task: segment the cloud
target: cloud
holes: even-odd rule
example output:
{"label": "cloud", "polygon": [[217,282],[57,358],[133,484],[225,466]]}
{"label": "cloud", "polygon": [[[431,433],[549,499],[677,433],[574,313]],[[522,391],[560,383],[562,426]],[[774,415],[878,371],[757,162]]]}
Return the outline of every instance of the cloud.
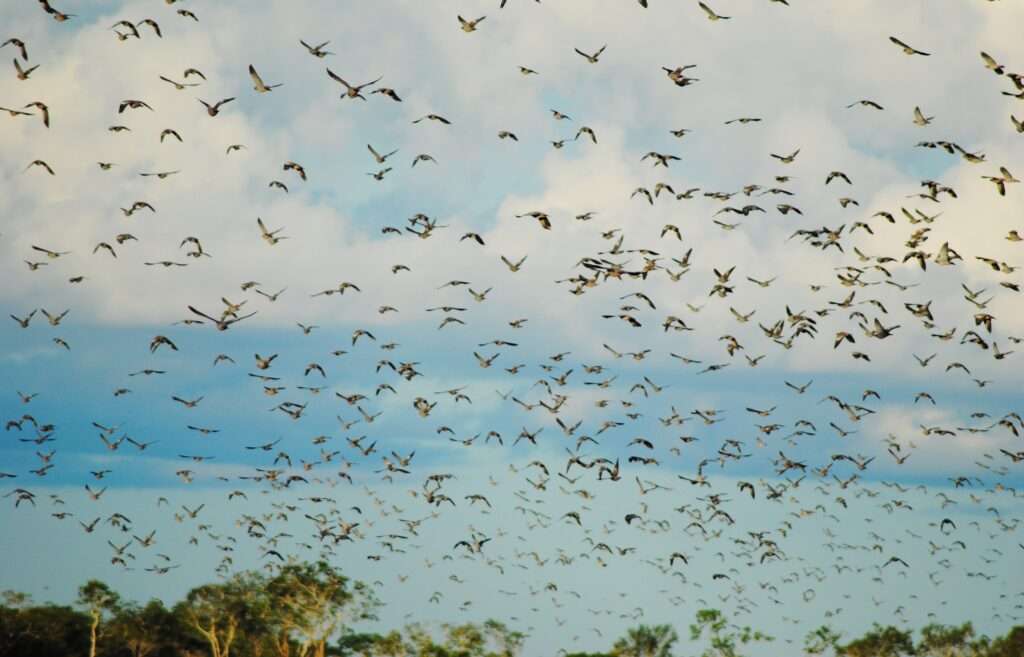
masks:
{"label": "cloud", "polygon": [[[260,517],[290,555],[328,558],[372,581],[389,603],[386,620],[510,617],[540,645],[603,649],[617,632],[638,622],[682,621],[699,606],[727,607],[732,617],[796,641],[807,623],[841,622],[851,633],[877,619],[905,623],[976,618],[985,631],[1002,629],[999,595],[1013,590],[976,574],[1018,570],[1016,470],[999,449],[1019,450],[1005,426],[971,434],[1015,409],[1023,370],[992,356],[1024,335],[1016,272],[997,273],[977,256],[1020,266],[1020,245],[1004,238],[1024,213],[1023,186],[1009,184],[1005,198],[984,178],[1005,166],[1019,176],[1007,80],[983,69],[977,50],[1016,66],[1024,7],[1010,3],[945,4],[721,3],[731,21],[708,22],[694,2],[510,2],[505,11],[467,1],[447,10],[413,0],[340,6],[328,1],[197,6],[198,24],[139,0],[87,6],[67,1],[80,18],[58,26],[32,5],[0,7],[0,23],[17,27],[40,66],[30,81],[0,78],[3,107],[46,101],[54,121],[2,116],[0,302],[19,318],[35,308],[71,309],[65,325],[0,328],[7,379],[40,398],[11,412],[58,425],[57,467],[41,481],[31,425],[11,432],[4,459],[39,499],[39,509],[0,504],[13,585],[69,600],[82,577],[100,576],[138,597],[178,597],[231,554],[235,568],[261,567],[268,542],[248,535],[245,516]],[[113,526],[88,539],[74,520],[123,512],[183,569],[162,581],[138,571],[159,559],[140,547],[130,573],[111,567],[105,540],[128,540]],[[173,323],[224,308],[224,298],[258,314],[224,332]],[[381,79],[404,98],[341,99],[325,67],[353,82]],[[306,513],[361,523],[354,543],[322,544]],[[94,420],[156,444],[146,453],[107,450],[92,431]],[[165,34],[119,41],[108,26],[153,15]],[[273,397],[251,376],[254,353],[277,354]],[[307,480],[278,487],[237,478],[284,465]],[[425,502],[423,477],[446,473],[454,508]],[[842,226],[842,250],[816,248],[795,231]],[[596,280],[582,258],[599,258],[648,277]],[[818,332],[786,346],[764,332],[779,320],[791,336],[802,313]],[[109,491],[95,505],[82,492],[90,468],[109,468]],[[416,449],[413,474],[379,473],[383,457]],[[778,452],[838,478],[774,472]],[[939,139],[985,155],[983,164],[914,144]],[[495,538],[479,557],[452,548],[475,531]],[[187,67],[201,68],[207,80],[180,92],[158,76],[181,80]],[[246,72],[249,63],[282,88],[256,95]],[[361,409],[381,416],[341,429],[362,414],[334,393],[367,395]],[[661,70],[686,64],[698,82],[680,89]],[[439,224],[426,240],[405,230],[419,212]],[[336,56],[315,60],[297,40],[330,41]],[[489,16],[473,34],[459,32],[455,12]],[[519,406],[550,399],[547,388],[569,397],[559,412]],[[886,39],[892,33],[933,55],[907,58]],[[453,443],[440,427],[451,426],[457,441],[499,430],[505,442]],[[957,190],[938,201],[920,196],[927,178]],[[622,481],[598,477],[601,458],[622,463]],[[406,381],[382,361],[414,363],[421,376]],[[856,422],[827,396],[875,411]],[[964,258],[948,268],[933,259],[944,242]],[[287,238],[272,246],[261,240],[256,217]],[[271,408],[285,401],[309,406],[296,421]],[[699,190],[688,199],[663,190],[651,204],[635,189]],[[392,155],[382,181],[367,145]],[[219,117],[209,117],[198,101],[230,98]],[[194,236],[211,257],[190,258],[180,244]],[[346,439],[365,434],[377,451],[362,456]],[[411,407],[417,395],[438,403],[426,420]],[[180,350],[147,350],[157,334],[171,337]],[[904,256],[916,247],[932,255],[925,270]],[[893,334],[881,340],[865,331],[877,317]],[[884,561],[895,554],[911,563],[905,578]],[[651,151],[679,156],[666,168],[643,156]],[[933,317],[926,323],[905,305],[929,303]],[[117,110],[124,99],[144,99],[153,109]],[[926,128],[912,124],[914,106],[936,119]],[[205,399],[193,410],[170,401],[170,395]],[[598,65],[576,55],[608,44]],[[731,268],[726,299],[709,293]],[[664,330],[667,316],[679,317],[692,331]],[[701,423],[694,410],[716,409],[718,423]],[[515,439],[523,427],[540,433],[536,445]],[[783,561],[768,557],[761,534],[776,543]],[[464,386],[472,404],[438,392]],[[121,212],[136,201],[149,201],[157,211]],[[956,436],[925,435],[921,426],[950,428]],[[47,515],[64,506],[76,515],[62,523]],[[308,181],[282,167],[290,160],[303,165]],[[526,216],[532,210],[549,214],[551,229]],[[690,565],[665,563],[676,550],[689,555]],[[995,316],[992,332],[975,322],[981,312]],[[187,430],[188,424],[221,429],[211,437]],[[32,245],[72,253],[51,260]],[[70,353],[48,345],[58,335],[70,341]],[[313,297],[346,282],[360,289]],[[231,499],[222,476],[249,496]],[[57,176],[24,165],[46,159]],[[199,519],[173,516],[207,503]],[[499,358],[483,370],[472,351]],[[196,472],[193,485],[176,479],[181,468]],[[412,123],[429,112],[452,121]],[[282,438],[271,451],[243,449]],[[168,375],[128,376],[150,366]],[[179,170],[165,180],[136,174]],[[846,105],[869,98],[886,109]],[[710,488],[685,482],[701,471]],[[957,538],[936,521],[955,519]],[[195,465],[178,454],[214,456]],[[800,150],[791,164],[770,157]],[[863,469],[841,455],[874,460]],[[328,376],[304,375],[314,361]],[[810,384],[800,396],[783,382]],[[570,436],[554,420],[581,426]],[[493,509],[465,497],[485,494]],[[101,240],[118,255],[92,251]],[[145,266],[166,259],[188,267]],[[512,273],[501,257],[525,263]],[[222,352],[237,362],[212,366]],[[686,367],[672,353],[702,361]],[[585,385],[615,376],[609,388]]]}

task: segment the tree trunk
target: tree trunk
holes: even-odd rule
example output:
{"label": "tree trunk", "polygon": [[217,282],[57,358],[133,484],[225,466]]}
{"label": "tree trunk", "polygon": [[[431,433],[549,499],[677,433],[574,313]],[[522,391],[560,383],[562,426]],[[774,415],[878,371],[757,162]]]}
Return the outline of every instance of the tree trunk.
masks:
{"label": "tree trunk", "polygon": [[230,649],[235,636],[237,625],[237,621],[229,616],[227,632],[224,639],[220,657],[229,657]]}
{"label": "tree trunk", "polygon": [[89,657],[96,657],[96,652],[98,629],[100,618],[99,610],[93,610],[91,614],[92,616],[92,622],[90,628],[90,646]]}

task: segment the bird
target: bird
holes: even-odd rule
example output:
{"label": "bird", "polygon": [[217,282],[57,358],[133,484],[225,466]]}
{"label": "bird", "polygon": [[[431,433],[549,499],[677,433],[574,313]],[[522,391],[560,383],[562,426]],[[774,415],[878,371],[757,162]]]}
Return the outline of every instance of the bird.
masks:
{"label": "bird", "polygon": [[[50,126],[50,117],[49,108],[45,103],[38,101],[34,101],[25,105],[24,108],[26,109],[31,107],[39,110],[44,127],[49,128]],[[13,116],[15,115],[15,112],[11,110],[5,110]],[[26,114],[20,112],[18,114]]]}
{"label": "bird", "polygon": [[25,172],[26,171],[35,166],[39,167],[45,170],[48,174],[52,176],[56,175],[52,168],[45,161],[38,159],[31,161],[25,168]]}
{"label": "bird", "polygon": [[16,37],[12,37],[5,40],[0,46],[2,48],[11,45],[17,50],[22,60],[26,62],[29,60],[26,43],[21,39]]}
{"label": "bird", "polygon": [[1005,67],[997,62],[997,61],[984,51],[980,51],[980,55],[986,68],[997,75],[1003,75],[1005,72]]}
{"label": "bird", "polygon": [[594,64],[598,63],[600,57],[606,49],[607,44],[605,44],[592,54],[585,53],[577,48],[574,48],[574,50],[577,54],[586,59],[589,63]]}
{"label": "bird", "polygon": [[299,42],[310,54],[317,58],[322,59],[329,55],[335,54],[324,49],[331,41],[326,41],[314,46],[312,46],[300,39]]}
{"label": "bird", "polygon": [[719,15],[707,5],[703,1],[698,2],[698,6],[704,11],[709,21],[727,20],[731,18],[730,16]]}
{"label": "bird", "polygon": [[441,123],[445,125],[451,125],[450,121],[441,115],[430,113],[412,121],[413,124],[417,124],[425,120],[429,120]]}
{"label": "bird", "polygon": [[473,20],[468,20],[459,15],[457,19],[463,32],[470,33],[476,31],[478,24],[487,18],[485,15]]}
{"label": "bird", "polygon": [[372,146],[368,144],[367,148],[378,164],[384,164],[388,158],[398,152],[398,149],[393,150],[385,154],[378,153]]}
{"label": "bird", "polygon": [[162,75],[159,78],[159,79],[173,86],[176,90],[181,91],[185,90],[190,87],[200,86],[198,83],[179,82]]}
{"label": "bird", "polygon": [[17,59],[12,59],[15,70],[17,79],[21,81],[29,80],[32,73],[39,68],[39,65],[35,65],[27,68],[22,68]]}
{"label": "bird", "polygon": [[339,84],[345,87],[345,91],[341,96],[342,99],[349,98],[358,98],[366,101],[366,97],[362,95],[362,90],[381,81],[382,77],[379,77],[375,80],[359,85],[353,86],[338,76],[328,68],[326,75]]}
{"label": "bird", "polygon": [[266,85],[261,78],[252,64],[250,64],[248,68],[249,74],[254,86],[253,89],[259,93],[266,93],[271,91],[276,88],[280,87],[283,83],[274,84],[270,85]]}
{"label": "bird", "polygon": [[922,112],[920,108],[915,106],[913,114],[915,115],[913,121],[915,125],[921,126],[925,126],[929,125],[933,121],[934,117],[926,117]]}
{"label": "bird", "polygon": [[910,46],[895,36],[890,36],[889,41],[900,47],[905,54],[910,55],[930,56],[930,54],[916,49]]}
{"label": "bird", "polygon": [[796,158],[800,151],[800,148],[790,154],[785,156],[772,153],[770,157],[777,159],[784,164],[790,164],[794,162]]}
{"label": "bird", "polygon": [[193,314],[210,321],[216,327],[218,331],[225,331],[232,325],[238,322],[251,317],[258,313],[255,311],[246,315],[238,316],[234,316],[227,318],[216,319],[198,310],[191,305],[187,308]]}
{"label": "bird", "polygon": [[[498,0],[500,14],[456,21],[409,6],[259,3],[202,5],[166,0],[167,12],[74,20],[45,0],[4,11],[13,66],[3,130],[5,299],[12,322],[0,355],[7,391],[3,472],[7,561],[38,598],[61,570],[31,566],[40,544],[64,545],[68,567],[87,574],[117,565],[119,582],[172,573],[193,589],[177,607],[225,644],[234,622],[222,613],[212,631],[198,599],[253,584],[256,616],[238,622],[235,651],[274,650],[251,631],[272,615],[281,648],[315,651],[320,640],[288,619],[313,591],[295,584],[337,584],[357,615],[383,601],[410,600],[406,630],[365,637],[365,651],[482,652],[554,653],[628,654],[643,631],[598,647],[611,629],[654,624],[659,609],[703,609],[694,629],[726,644],[767,613],[780,646],[800,645],[808,621],[838,628],[851,613],[909,633],[917,619],[938,623],[955,592],[971,594],[962,622],[984,620],[992,645],[1023,616],[1005,537],[1018,532],[1023,420],[1015,405],[1022,334],[1015,307],[1023,288],[1016,137],[1024,133],[1021,111],[996,104],[1024,100],[1024,78],[996,37],[1012,29],[1012,2],[945,3],[912,29],[896,7],[811,5],[781,0],[681,8],[666,0],[637,0],[592,17],[570,3]],[[124,615],[159,654],[161,634],[127,601],[97,620],[98,650],[118,638]],[[928,45],[945,36],[963,47],[925,53],[892,36],[909,61],[883,45],[886,30]],[[13,632],[11,654],[47,653],[48,635]],[[441,632],[420,632],[423,602],[451,612]],[[14,597],[8,615],[15,626],[40,610]],[[496,623],[475,622],[490,597],[503,601]],[[686,45],[699,60],[655,60]],[[859,645],[857,635],[843,636],[832,652]],[[268,85],[254,65],[282,76]],[[313,33],[314,20],[339,34]]]}
{"label": "bird", "polygon": [[220,113],[220,108],[224,105],[235,100],[234,96],[217,102],[212,105],[200,99],[198,100],[206,109],[208,116],[215,117]]}

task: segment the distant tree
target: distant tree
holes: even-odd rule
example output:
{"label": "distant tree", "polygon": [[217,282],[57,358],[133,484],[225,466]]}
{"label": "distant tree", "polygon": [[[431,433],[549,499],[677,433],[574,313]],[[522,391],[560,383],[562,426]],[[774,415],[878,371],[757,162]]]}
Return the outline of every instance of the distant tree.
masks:
{"label": "distant tree", "polygon": [[111,633],[121,646],[126,646],[132,657],[148,657],[159,652],[163,649],[176,647],[182,634],[179,620],[172,611],[166,608],[162,601],[155,599],[143,606],[133,603],[128,603],[120,608],[111,622]]}
{"label": "distant tree", "polygon": [[372,591],[359,582],[353,584],[337,570],[324,561],[313,563],[289,564],[282,567],[276,576],[269,581],[267,588],[279,631],[287,637],[294,636],[298,642],[297,657],[326,657],[328,640],[341,633],[349,623],[373,618],[379,603]]}
{"label": "distant tree", "polygon": [[911,632],[901,630],[892,626],[882,627],[876,624],[863,636],[837,649],[837,654],[846,657],[898,657],[915,654],[915,648]]}
{"label": "distant tree", "polygon": [[[172,610],[156,599],[142,605],[124,600],[104,583],[91,579],[79,589],[76,607],[33,603],[28,595],[0,590],[0,657],[194,657],[208,651],[211,657],[494,657],[518,657],[526,636],[493,619],[479,623],[413,624],[381,634],[356,630],[358,621],[373,620],[380,604],[373,592],[322,561],[314,563],[289,562],[269,575],[250,570],[191,590]],[[803,645],[805,657],[1024,657],[1024,626],[1013,627],[1002,637],[977,636],[971,623],[944,625],[934,623],[921,628],[916,644],[914,631],[876,624],[861,636],[840,645],[841,635],[826,624],[807,633]],[[774,640],[761,632],[729,622],[720,610],[702,609],[690,626],[690,639],[706,642],[700,657],[738,657],[747,643]],[[679,638],[671,625],[632,627],[605,652],[558,652],[563,657],[671,657]]]}
{"label": "distant tree", "polygon": [[0,656],[9,655],[25,631],[23,612],[32,598],[26,594],[10,590],[4,590],[0,595],[0,640]]}
{"label": "distant tree", "polygon": [[984,655],[987,650],[986,642],[973,641],[975,634],[972,624],[968,622],[958,626],[949,626],[937,624],[930,624],[921,629],[921,638],[916,647],[915,653],[922,657],[975,657],[979,655]]}
{"label": "distant tree", "polygon": [[690,627],[691,640],[699,640],[706,633],[711,645],[702,653],[702,657],[739,657],[738,647],[756,641],[773,641],[772,637],[747,627],[741,627],[728,623],[723,614],[719,610],[705,609],[697,612],[695,622]]}
{"label": "distant tree", "polygon": [[512,630],[502,623],[493,619],[489,619],[483,623],[483,630],[493,647],[493,656],[498,657],[515,657],[521,649],[526,637],[523,633]]}
{"label": "distant tree", "polygon": [[443,644],[437,642],[434,635],[426,628],[419,624],[413,624],[405,627],[402,632],[393,632],[388,634],[378,649],[378,654],[382,657],[454,657],[454,653],[450,652]]}
{"label": "distant tree", "polygon": [[16,607],[0,606],[0,657],[85,657],[89,634],[90,617],[68,606],[46,605]]}
{"label": "distant tree", "polygon": [[489,620],[481,624],[468,623],[462,624],[442,624],[439,635],[418,624],[407,625],[402,632],[394,631],[380,638],[372,655],[382,657],[515,657],[521,648],[525,635],[508,628],[498,621]]}
{"label": "distant tree", "polygon": [[79,588],[78,595],[78,604],[86,609],[91,621],[90,630],[89,657],[96,657],[97,651],[97,642],[101,632],[101,623],[106,616],[113,615],[117,611],[120,601],[119,595],[102,582],[97,580],[90,580]]}
{"label": "distant tree", "polygon": [[1019,657],[1024,654],[1024,626],[1016,626],[1009,631],[1004,637],[994,639],[989,646],[987,657]]}
{"label": "distant tree", "polygon": [[445,624],[441,625],[445,635],[445,642],[442,646],[441,654],[449,654],[460,657],[476,657],[484,654],[486,642],[485,634],[480,627],[474,624],[467,623],[459,625]]}
{"label": "distant tree", "polygon": [[5,590],[0,593],[0,604],[8,608],[18,609],[26,607],[31,603],[31,596],[25,593],[11,590]]}
{"label": "distant tree", "polygon": [[378,637],[373,646],[372,650],[369,654],[375,657],[407,657],[413,655],[414,648],[403,635],[401,631],[393,630],[385,635]]}
{"label": "distant tree", "polygon": [[379,654],[376,650],[386,637],[376,633],[366,633],[347,631],[338,638],[336,646],[328,649],[328,655],[335,657],[372,657]]}
{"label": "distant tree", "polygon": [[627,634],[616,641],[612,649],[612,654],[624,657],[671,657],[674,644],[678,641],[678,636],[675,630],[669,625],[659,625],[653,626],[641,625],[627,630]]}
{"label": "distant tree", "polygon": [[841,634],[834,631],[827,625],[823,625],[818,628],[808,633],[805,638],[804,645],[804,650],[807,655],[824,655],[837,649],[839,639],[841,638]]}
{"label": "distant tree", "polygon": [[251,573],[239,573],[221,584],[208,584],[192,589],[176,609],[187,625],[206,641],[213,657],[230,657],[231,648],[239,637],[240,629],[249,644],[259,645],[265,637],[259,635],[265,632],[265,616],[262,612],[263,602],[262,598],[266,583],[261,574]]}

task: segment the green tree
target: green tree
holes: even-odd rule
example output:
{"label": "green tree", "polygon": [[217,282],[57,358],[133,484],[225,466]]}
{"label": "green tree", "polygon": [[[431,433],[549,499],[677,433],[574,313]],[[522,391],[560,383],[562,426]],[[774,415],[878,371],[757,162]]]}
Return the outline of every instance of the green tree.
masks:
{"label": "green tree", "polygon": [[741,627],[728,623],[721,611],[712,609],[705,609],[697,612],[695,623],[690,625],[691,640],[697,641],[707,634],[711,646],[702,653],[702,657],[739,657],[738,647],[756,641],[773,641],[772,637],[747,627]]}
{"label": "green tree", "polygon": [[376,649],[385,637],[376,633],[355,632],[350,630],[343,633],[339,638],[335,648],[328,653],[340,657],[371,657],[377,654]]}
{"label": "green tree", "polygon": [[324,561],[313,563],[290,564],[283,566],[275,577],[270,580],[267,587],[274,613],[279,638],[296,637],[298,644],[297,657],[325,657],[329,639],[342,633],[349,623],[373,618],[379,603],[372,591],[359,582],[353,584],[337,570]]}
{"label": "green tree", "polygon": [[499,621],[489,620],[481,624],[468,623],[460,624],[442,624],[439,632],[433,632],[419,624],[408,625],[401,631],[392,631],[378,639],[371,654],[377,657],[516,657],[525,638],[523,634],[512,630]]}
{"label": "green tree", "polygon": [[483,623],[483,629],[492,646],[492,654],[496,657],[513,657],[518,654],[526,637],[523,633],[512,630],[502,623],[493,619],[489,619]]}
{"label": "green tree", "polygon": [[131,657],[148,657],[166,648],[179,647],[182,630],[178,619],[173,612],[165,607],[162,601],[154,599],[142,607],[133,602],[122,606],[111,622],[112,627],[111,634],[130,651]]}
{"label": "green tree", "polygon": [[823,625],[818,628],[808,633],[805,638],[804,645],[804,650],[807,655],[823,655],[829,652],[837,649],[839,639],[841,638],[841,634],[834,631],[827,625]]}
{"label": "green tree", "polygon": [[78,604],[86,609],[91,621],[90,630],[89,657],[96,657],[97,651],[97,642],[101,632],[101,624],[105,617],[112,615],[116,612],[120,603],[119,595],[102,582],[97,580],[90,580],[79,588],[78,595]]}
{"label": "green tree", "polygon": [[916,648],[916,654],[925,657],[972,657],[983,654],[984,647],[973,640],[975,635],[973,626],[969,622],[959,626],[948,626],[937,624],[930,624],[921,629],[921,638]]}
{"label": "green tree", "polygon": [[1024,654],[1024,626],[1016,626],[1009,631],[1005,636],[993,640],[990,645],[986,657],[1019,657]]}
{"label": "green tree", "polygon": [[898,657],[915,654],[915,648],[911,632],[901,630],[892,626],[882,627],[876,624],[864,636],[838,648],[837,654],[846,657]]}
{"label": "green tree", "polygon": [[47,604],[17,608],[6,606],[0,607],[0,657],[85,657],[85,650],[88,643],[90,619],[87,615],[70,607]]}
{"label": "green tree", "polygon": [[612,649],[612,654],[624,657],[671,657],[674,644],[678,641],[678,636],[675,630],[669,625],[662,625],[653,626],[641,625],[627,630],[627,634],[616,641]]}
{"label": "green tree", "polygon": [[189,627],[205,640],[209,647],[212,657],[230,657],[231,648],[239,638],[240,632],[244,635],[245,642],[256,649],[248,652],[262,652],[257,648],[265,643],[267,634],[264,591],[266,584],[265,578],[258,573],[239,573],[221,584],[208,584],[192,589],[176,609],[180,616]]}
{"label": "green tree", "polygon": [[413,654],[414,648],[403,635],[401,631],[393,630],[375,640],[371,653],[374,657],[408,657]]}

